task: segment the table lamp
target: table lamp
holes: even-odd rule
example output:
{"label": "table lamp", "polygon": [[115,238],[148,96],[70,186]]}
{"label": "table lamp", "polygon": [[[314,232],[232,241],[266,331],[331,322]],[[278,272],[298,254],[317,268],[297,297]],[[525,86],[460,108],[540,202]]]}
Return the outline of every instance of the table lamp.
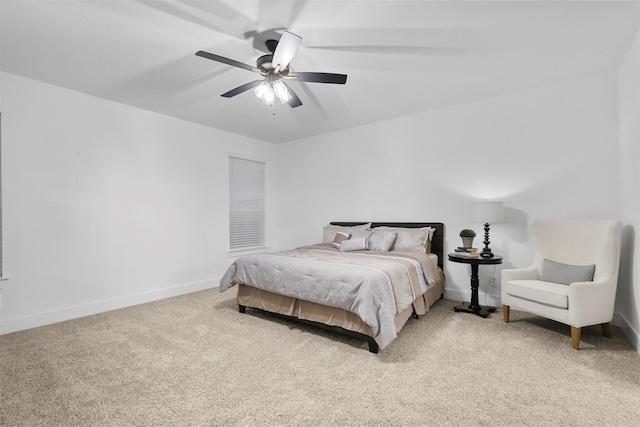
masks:
{"label": "table lamp", "polygon": [[472,205],[472,211],[471,218],[473,222],[480,223],[484,223],[484,244],[485,246],[480,254],[481,257],[487,258],[491,258],[494,256],[489,246],[489,238],[490,224],[495,223],[499,223],[504,221],[504,207],[502,201],[491,201],[488,200],[480,202],[474,202]]}

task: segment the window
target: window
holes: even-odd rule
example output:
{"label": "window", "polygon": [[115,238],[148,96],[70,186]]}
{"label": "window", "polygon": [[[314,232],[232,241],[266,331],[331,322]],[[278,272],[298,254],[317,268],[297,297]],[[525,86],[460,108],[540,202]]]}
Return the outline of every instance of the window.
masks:
{"label": "window", "polygon": [[230,252],[256,249],[265,247],[264,238],[264,199],[265,163],[229,156],[230,184]]}

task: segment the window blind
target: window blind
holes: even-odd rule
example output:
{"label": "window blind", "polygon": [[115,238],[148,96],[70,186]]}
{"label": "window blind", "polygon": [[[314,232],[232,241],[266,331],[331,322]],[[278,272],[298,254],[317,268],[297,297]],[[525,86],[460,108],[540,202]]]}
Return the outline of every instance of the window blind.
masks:
{"label": "window blind", "polygon": [[264,247],[264,177],[265,163],[234,157],[229,157],[230,183],[230,251]]}

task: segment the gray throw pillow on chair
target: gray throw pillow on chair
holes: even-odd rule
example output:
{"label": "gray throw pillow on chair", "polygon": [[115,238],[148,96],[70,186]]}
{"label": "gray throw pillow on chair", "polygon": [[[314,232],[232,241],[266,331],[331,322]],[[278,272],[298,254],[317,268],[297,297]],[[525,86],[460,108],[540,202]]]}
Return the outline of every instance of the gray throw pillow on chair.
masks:
{"label": "gray throw pillow on chair", "polygon": [[540,280],[568,285],[575,282],[588,282],[593,280],[595,269],[595,265],[590,265],[582,266],[566,264],[544,259]]}

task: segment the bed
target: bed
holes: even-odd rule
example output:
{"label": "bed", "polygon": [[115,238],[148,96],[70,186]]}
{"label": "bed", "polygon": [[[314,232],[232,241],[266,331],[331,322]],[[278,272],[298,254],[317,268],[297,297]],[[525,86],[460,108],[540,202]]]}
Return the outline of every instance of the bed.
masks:
{"label": "bed", "polygon": [[[444,223],[332,222],[323,229],[322,242],[286,251],[244,256],[235,260],[220,281],[220,292],[236,286],[239,311],[244,314],[249,307],[288,317],[365,340],[371,352],[376,353],[390,344],[408,320],[424,314],[444,294]],[[387,244],[394,234],[392,245]]]}

